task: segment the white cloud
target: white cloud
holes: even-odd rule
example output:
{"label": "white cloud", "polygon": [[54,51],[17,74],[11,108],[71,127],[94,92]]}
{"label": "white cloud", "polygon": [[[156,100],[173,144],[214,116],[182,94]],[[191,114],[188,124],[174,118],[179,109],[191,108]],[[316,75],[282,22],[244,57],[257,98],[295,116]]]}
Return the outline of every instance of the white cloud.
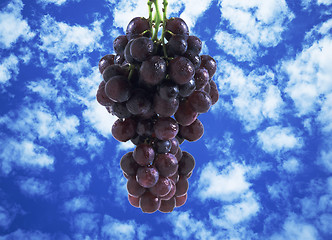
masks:
{"label": "white cloud", "polygon": [[20,190],[25,194],[32,197],[38,196],[43,197],[47,197],[51,190],[51,184],[49,181],[45,180],[38,179],[33,177],[29,177],[31,178],[24,178],[19,180],[18,183]]}
{"label": "white cloud", "polygon": [[320,155],[317,162],[323,166],[325,171],[332,172],[332,150],[328,149],[324,150],[321,150]]}
{"label": "white cloud", "polygon": [[14,55],[12,54],[8,57],[3,59],[0,64],[0,83],[3,84],[4,84],[10,80],[13,76],[14,75],[18,74],[19,69],[18,68],[18,62],[19,64],[18,58]]}
{"label": "white cloud", "polygon": [[[223,36],[233,40],[230,41],[237,46],[242,44],[243,42],[248,49],[241,47],[237,50],[229,44],[225,44],[226,40],[221,42],[220,36],[216,35],[216,39],[218,43],[221,43],[221,47],[226,47],[226,52],[233,55],[240,61],[251,60],[255,58],[257,51],[260,47],[274,47],[281,41],[283,32],[286,28],[288,23],[294,18],[294,14],[289,9],[285,0],[272,0],[262,1],[256,0],[252,1],[230,0],[224,0],[219,2],[222,19],[227,20],[227,25],[237,33],[233,36],[224,34]],[[245,52],[251,53],[245,57]],[[265,54],[262,51],[261,54]]]}
{"label": "white cloud", "polygon": [[11,224],[14,219],[15,216],[11,213],[9,209],[5,207],[0,205],[0,229],[7,229]]}
{"label": "white cloud", "polygon": [[282,166],[287,172],[292,173],[297,173],[300,169],[301,165],[298,159],[294,158],[290,158],[283,162]]}
{"label": "white cloud", "polygon": [[22,19],[22,15],[21,12],[24,6],[21,0],[12,0],[0,13],[0,48],[10,48],[19,38],[23,38],[26,42],[36,35],[31,31],[27,21]]}
{"label": "white cloud", "polygon": [[290,150],[291,149],[296,149],[301,147],[302,145],[302,138],[298,137],[296,137],[291,128],[289,128],[278,126],[272,126],[267,128],[263,131],[261,131],[257,133],[258,141],[259,145],[261,145],[262,149],[268,153],[272,153]]}
{"label": "white cloud", "polygon": [[0,166],[3,173],[7,175],[11,172],[14,166],[34,168],[38,169],[41,168],[45,168],[51,170],[53,169],[54,157],[48,154],[47,149],[34,143],[34,142],[28,140],[20,141],[22,142],[9,138],[0,141],[0,145],[4,147],[0,150],[0,159],[2,159]]}
{"label": "white cloud", "polygon": [[230,97],[230,101],[220,101],[215,105],[214,112],[223,111],[227,111],[231,113],[233,117],[239,118],[248,132],[259,127],[264,120],[268,120],[274,122],[278,121],[283,110],[284,103],[281,97],[281,93],[277,86],[273,85],[275,77],[274,73],[269,69],[264,68],[253,71],[249,73],[245,73],[242,69],[230,63],[219,58],[216,58],[219,67],[217,71],[217,79],[216,81],[219,87],[220,98],[226,98]]}
{"label": "white cloud", "polygon": [[62,190],[67,193],[70,192],[80,192],[80,193],[84,192],[88,190],[90,186],[92,176],[90,172],[80,172],[79,174],[66,176],[65,180],[64,181],[61,185]]}
{"label": "white cloud", "polygon": [[277,200],[287,201],[289,196],[290,191],[290,187],[288,183],[285,181],[279,181],[281,182],[276,182],[271,185],[268,185],[267,188],[269,194],[272,199]]}
{"label": "white cloud", "polygon": [[248,169],[242,165],[234,163],[221,171],[217,168],[214,163],[208,163],[202,170],[199,179],[197,187],[196,193],[201,200],[204,201],[211,199],[219,201],[232,201],[240,196],[248,190],[251,184],[246,181],[245,175]]}
{"label": "white cloud", "polygon": [[58,6],[64,5],[65,4],[71,1],[80,2],[80,0],[37,0],[38,3],[40,3],[45,6],[45,5],[54,4]]}
{"label": "white cloud", "polygon": [[[12,232],[9,234],[0,236],[0,240],[14,239],[21,240],[49,240],[54,239],[50,234],[39,231],[31,231],[19,229],[15,230],[17,231]],[[67,236],[63,235],[61,239],[67,240],[68,238]]]}
{"label": "white cloud", "polygon": [[78,196],[66,201],[64,204],[64,208],[67,213],[72,213],[80,211],[91,212],[89,211],[94,211],[94,204],[90,198],[85,196]]}
{"label": "white cloud", "polygon": [[319,235],[317,230],[314,226],[310,224],[300,220],[295,216],[292,216],[287,218],[280,233],[272,235],[271,240],[285,240],[283,239],[292,240],[299,240],[297,239],[306,240],[315,240],[319,239]]}
{"label": "white cloud", "polygon": [[72,54],[79,52],[79,53],[86,52],[91,52],[96,49],[100,47],[99,41],[103,34],[101,30],[101,26],[102,22],[97,20],[91,24],[90,28],[77,25],[71,26],[63,22],[59,22],[57,21],[49,15],[47,15],[42,18],[41,23],[41,31],[39,36],[41,41],[40,50],[45,51],[59,59],[64,59],[71,58]]}

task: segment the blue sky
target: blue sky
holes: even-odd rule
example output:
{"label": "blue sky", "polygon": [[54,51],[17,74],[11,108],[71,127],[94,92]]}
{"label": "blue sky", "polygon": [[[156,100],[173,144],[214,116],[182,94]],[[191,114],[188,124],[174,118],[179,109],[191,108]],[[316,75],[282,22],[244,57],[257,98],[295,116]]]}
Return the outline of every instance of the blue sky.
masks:
{"label": "blue sky", "polygon": [[219,0],[169,0],[168,16],[179,16],[185,20],[190,28],[190,34],[198,36],[203,41],[203,53],[214,57],[219,65],[215,77],[221,99],[209,112],[199,117],[205,127],[205,134],[198,142],[182,144],[182,149],[191,153],[196,158],[196,166],[189,182],[188,200],[185,205],[168,214],[146,214],[128,204],[125,179],[118,164],[122,155],[133,150],[133,145],[120,143],[111,137],[110,128],[116,119],[95,101],[95,95],[101,79],[97,65],[102,56],[113,53],[112,44],[115,37],[122,34],[130,20],[137,16],[148,16],[146,1],[115,0],[2,0],[0,4],[0,209],[0,239],[153,239],[217,239],[234,240],[241,239],[297,240],[332,239],[332,37],[331,0],[267,0],[263,1]]}

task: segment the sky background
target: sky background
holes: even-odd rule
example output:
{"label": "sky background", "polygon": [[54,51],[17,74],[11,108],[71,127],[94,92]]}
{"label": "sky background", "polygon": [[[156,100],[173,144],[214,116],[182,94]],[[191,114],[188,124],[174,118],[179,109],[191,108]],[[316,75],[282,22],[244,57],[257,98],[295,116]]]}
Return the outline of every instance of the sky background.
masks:
{"label": "sky background", "polygon": [[160,240],[164,239],[283,240],[323,240],[332,239],[332,16],[332,0],[252,0],[248,1],[234,0],[169,0],[168,16],[179,16],[187,22],[191,35],[197,35],[203,42],[203,53],[214,57],[218,66],[214,79],[218,86],[220,100],[209,112],[199,117],[205,127],[205,134],[198,142],[181,144],[182,149],[191,153],[196,158],[196,166],[189,182],[188,201],[169,215],[161,213],[143,214],[140,209],[132,207],[127,200],[126,182],[119,165],[121,156],[133,149],[133,145],[120,143],[111,137],[110,129],[115,120],[94,98],[102,78],[98,70],[98,61],[104,55],[113,53],[112,43],[117,36],[123,34],[129,21],[136,16],[148,17],[147,0],[35,0],[0,0],[0,239],[66,240],[71,239],[143,239]]}

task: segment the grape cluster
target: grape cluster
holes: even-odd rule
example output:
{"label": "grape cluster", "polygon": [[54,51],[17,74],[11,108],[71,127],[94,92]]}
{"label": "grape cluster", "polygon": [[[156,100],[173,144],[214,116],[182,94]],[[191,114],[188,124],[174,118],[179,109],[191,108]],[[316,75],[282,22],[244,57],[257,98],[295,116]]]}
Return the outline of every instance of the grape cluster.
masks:
{"label": "grape cluster", "polygon": [[188,179],[191,175],[195,164],[193,156],[187,152],[181,150],[180,145],[185,140],[192,142],[200,139],[204,131],[202,122],[197,118],[200,114],[205,113],[217,102],[219,97],[216,85],[212,78],[216,71],[216,61],[209,55],[199,55],[203,44],[198,37],[189,35],[188,25],[180,18],[169,18],[163,25],[163,40],[152,39],[151,20],[136,16],[127,26],[126,35],[117,36],[113,44],[115,54],[108,54],[100,59],[99,68],[103,78],[96,95],[98,102],[107,108],[108,112],[118,117],[112,128],[112,134],[115,139],[122,142],[130,141],[137,146],[134,151],[126,153],[121,159],[120,165],[124,175],[127,179],[128,199],[132,206],[139,207],[144,213],[152,213],[158,210],[165,213],[170,212],[176,207],[181,206],[187,201]]}

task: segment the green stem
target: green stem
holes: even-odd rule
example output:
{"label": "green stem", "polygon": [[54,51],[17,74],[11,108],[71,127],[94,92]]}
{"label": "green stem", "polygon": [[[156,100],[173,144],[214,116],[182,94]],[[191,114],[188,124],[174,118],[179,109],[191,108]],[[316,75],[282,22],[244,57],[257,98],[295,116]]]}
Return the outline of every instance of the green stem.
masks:
{"label": "green stem", "polygon": [[165,32],[167,17],[166,15],[167,11],[168,2],[169,1],[165,0],[163,2],[163,25],[162,34],[161,38],[163,47],[164,57],[167,59],[168,58],[166,49],[165,40]]}
{"label": "green stem", "polygon": [[154,0],[155,7],[156,11],[154,18],[155,30],[153,35],[152,38],[153,41],[157,41],[158,39],[158,33],[160,24],[162,21],[162,19],[159,8],[158,0]]}
{"label": "green stem", "polygon": [[152,15],[153,10],[152,7],[153,2],[152,0],[148,0],[148,1],[147,5],[148,3],[149,15],[150,29],[151,34],[153,31],[153,27],[152,20],[153,22]]}

